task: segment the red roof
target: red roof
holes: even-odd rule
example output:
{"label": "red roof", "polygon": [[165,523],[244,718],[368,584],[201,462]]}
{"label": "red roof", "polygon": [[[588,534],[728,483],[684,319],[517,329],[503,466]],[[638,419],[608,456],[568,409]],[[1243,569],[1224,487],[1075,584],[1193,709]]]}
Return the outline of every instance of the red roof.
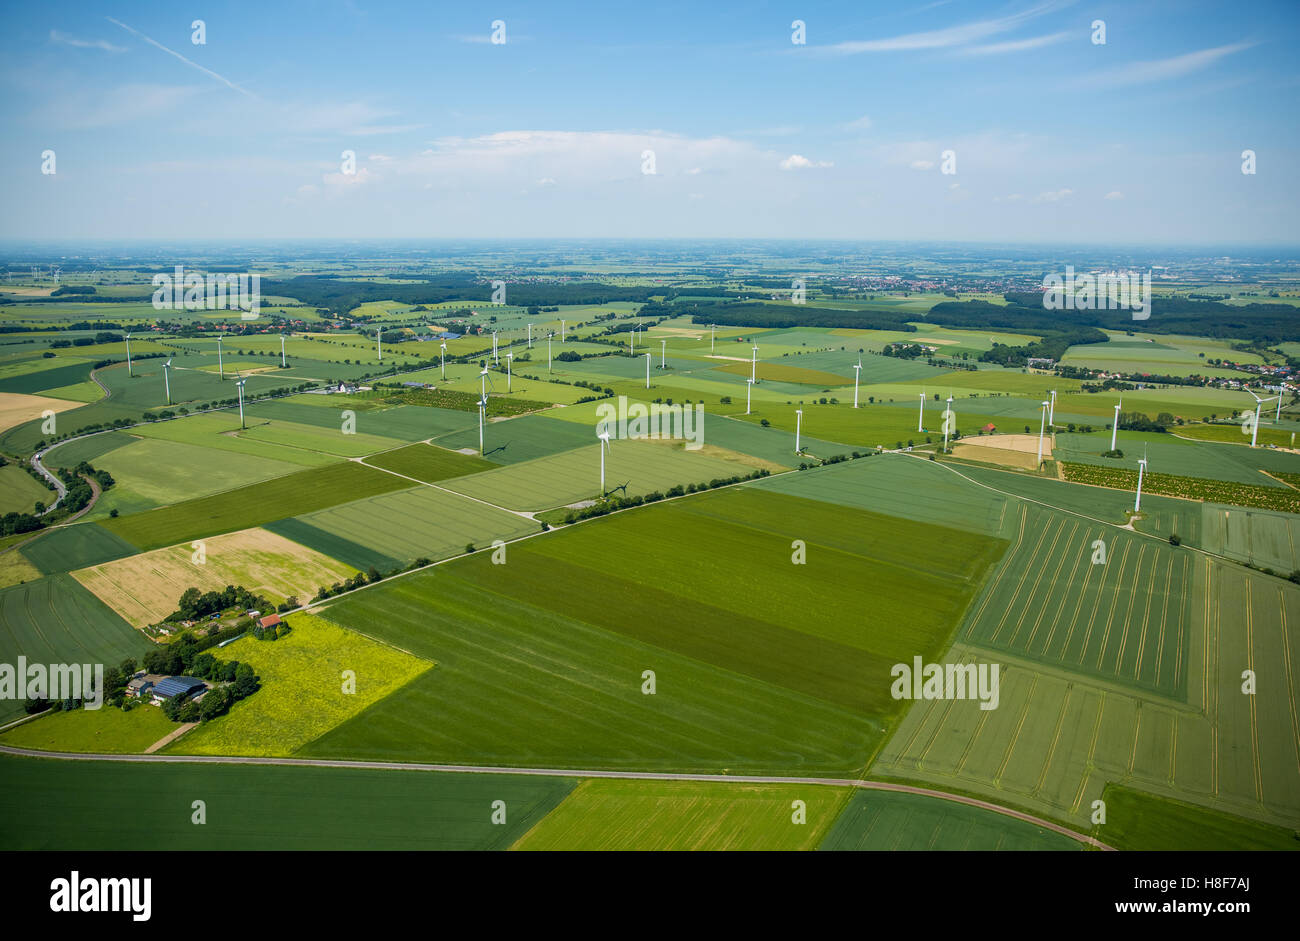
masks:
{"label": "red roof", "polygon": [[996,430],[996,426],[992,423],[989,423],[984,426],[982,430],[987,432]]}
{"label": "red roof", "polygon": [[259,624],[260,627],[265,628],[275,626],[280,624],[281,620],[277,614],[271,614],[260,619]]}

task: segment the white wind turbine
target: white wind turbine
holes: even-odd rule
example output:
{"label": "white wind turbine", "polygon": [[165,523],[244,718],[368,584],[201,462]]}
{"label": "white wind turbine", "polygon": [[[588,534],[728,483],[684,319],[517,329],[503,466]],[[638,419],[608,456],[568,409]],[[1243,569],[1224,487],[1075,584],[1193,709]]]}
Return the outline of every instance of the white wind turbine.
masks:
{"label": "white wind turbine", "polygon": [[796,432],[795,453],[799,455],[802,451],[800,442],[802,410],[796,410]]}
{"label": "white wind turbine", "polygon": [[[1262,406],[1266,401],[1271,401],[1273,397],[1265,398],[1262,399],[1249,390],[1245,390],[1256,400],[1256,405],[1251,422],[1252,426],[1252,434],[1251,447],[1257,447],[1257,433],[1262,411]],[[1278,395],[1279,405],[1281,396]]]}
{"label": "white wind turbine", "polygon": [[635,356],[635,346],[636,330],[635,327],[629,332],[630,340],[630,355]]}
{"label": "white wind turbine", "polygon": [[1047,410],[1050,404],[1046,399],[1041,403],[1040,434],[1038,443],[1037,458],[1037,466],[1041,466],[1042,462],[1043,443],[1047,414]]}
{"label": "white wind turbine", "polygon": [[532,342],[531,329],[533,325],[532,323],[527,323],[527,345],[530,350],[532,347]]}
{"label": "white wind turbine", "polygon": [[1144,473],[1147,466],[1147,457],[1146,459],[1145,449],[1143,458],[1139,460],[1139,474],[1137,484],[1135,503],[1134,510],[1135,513],[1140,511],[1141,490]]}
{"label": "white wind turbine", "polygon": [[920,408],[918,420],[918,433],[923,432],[923,425],[924,407],[926,394],[924,391],[919,394],[920,404]]}
{"label": "white wind turbine", "polygon": [[219,335],[217,338],[219,363],[219,379],[224,381],[223,353],[222,348],[223,337]]}
{"label": "white wind turbine", "polygon": [[378,361],[382,364],[382,326],[377,326],[377,349]]}
{"label": "white wind turbine", "polygon": [[611,436],[607,423],[602,423],[603,430],[597,434],[600,444],[599,448],[600,452],[600,474],[601,496],[604,497],[606,492],[605,485],[605,457],[606,453],[610,448],[610,440]]}
{"label": "white wind turbine", "polygon": [[565,341],[565,329],[566,321],[563,319],[561,319],[561,329],[560,336],[562,345]]}
{"label": "white wind turbine", "polygon": [[553,332],[548,333],[548,372],[550,372],[552,368],[552,340],[554,336]]}
{"label": "white wind turbine", "polygon": [[646,388],[650,390],[650,374],[652,358],[652,354],[648,352],[645,354],[646,362]]}
{"label": "white wind turbine", "polygon": [[756,344],[752,347],[751,370],[751,379],[756,383],[756,360],[758,349]]}
{"label": "white wind turbine", "polygon": [[751,414],[751,402],[752,388],[754,383],[752,379],[747,379],[747,402],[746,415]]}
{"label": "white wind turbine", "polygon": [[168,358],[164,364],[164,371],[166,395],[167,404],[171,405],[170,391],[169,374],[171,367],[172,359]]}
{"label": "white wind turbine", "polygon": [[287,360],[285,350],[285,334],[280,335],[281,342],[282,368],[287,368]]}
{"label": "white wind turbine", "polygon": [[479,446],[480,458],[484,453],[484,433],[485,413],[487,402],[486,392],[484,393],[478,402],[479,420],[478,426],[479,434]]}
{"label": "white wind turbine", "polygon": [[711,334],[711,354],[715,353],[715,340],[716,324],[710,324]]}
{"label": "white wind turbine", "polygon": [[492,352],[494,365],[499,365],[498,342],[498,336],[497,331],[494,330],[492,336]]}
{"label": "white wind turbine", "polygon": [[129,333],[125,334],[126,352],[128,364],[128,372],[129,378],[133,376],[132,364],[129,343],[131,337]]}
{"label": "white wind turbine", "polygon": [[238,378],[238,370],[236,384],[239,402],[239,409],[241,424],[241,430],[246,428],[245,422],[243,400],[244,388],[247,378]]}
{"label": "white wind turbine", "polygon": [[947,401],[947,408],[943,414],[944,448],[944,452],[948,453],[948,443],[950,431],[955,430],[955,416],[951,409],[953,398],[951,391]]}
{"label": "white wind turbine", "polygon": [[445,382],[445,362],[447,347],[446,341],[442,340],[440,345],[441,365],[441,377]]}
{"label": "white wind turbine", "polygon": [[1115,415],[1112,425],[1112,431],[1111,452],[1115,451],[1117,446],[1117,432],[1119,423],[1119,419],[1122,405],[1122,397],[1114,408]]}
{"label": "white wind turbine", "polygon": [[1054,418],[1054,411],[1057,395],[1057,390],[1051,390],[1050,395],[1050,403],[1048,415],[1048,422],[1053,428],[1055,427]]}
{"label": "white wind turbine", "polygon": [[859,357],[859,362],[853,367],[855,370],[855,378],[854,397],[853,408],[858,409],[859,391],[859,387],[860,373],[862,365]]}
{"label": "white wind turbine", "polygon": [[661,339],[661,362],[660,369],[666,369],[666,339]]}
{"label": "white wind turbine", "polygon": [[512,375],[512,370],[513,352],[508,350],[507,357],[507,392],[511,393]]}

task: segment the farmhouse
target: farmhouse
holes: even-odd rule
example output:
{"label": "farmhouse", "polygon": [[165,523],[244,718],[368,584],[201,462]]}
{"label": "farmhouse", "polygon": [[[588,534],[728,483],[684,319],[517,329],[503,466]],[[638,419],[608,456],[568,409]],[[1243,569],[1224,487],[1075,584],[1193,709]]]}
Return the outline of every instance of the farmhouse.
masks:
{"label": "farmhouse", "polygon": [[206,685],[203,680],[192,677],[179,676],[181,677],[162,677],[153,685],[151,693],[153,705],[160,705],[166,700],[175,698],[181,701],[202,690],[206,690]]}
{"label": "farmhouse", "polygon": [[126,695],[135,698],[148,697],[157,682],[165,678],[160,675],[146,674],[142,671],[133,676],[127,683]]}
{"label": "farmhouse", "polygon": [[258,627],[264,630],[273,627],[278,627],[282,621],[277,614],[271,614],[260,619],[258,623]]}

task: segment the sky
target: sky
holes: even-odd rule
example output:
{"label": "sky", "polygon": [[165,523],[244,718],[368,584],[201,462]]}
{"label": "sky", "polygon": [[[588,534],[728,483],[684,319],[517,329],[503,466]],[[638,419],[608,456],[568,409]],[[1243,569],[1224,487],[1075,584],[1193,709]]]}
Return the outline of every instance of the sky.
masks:
{"label": "sky", "polygon": [[[1024,0],[1013,2],[556,3],[240,2],[51,3],[10,5],[0,46],[3,239],[113,239],[729,237],[1098,244],[1295,244],[1300,242],[1298,2]],[[1242,173],[1246,150],[1254,151],[1254,173]]]}

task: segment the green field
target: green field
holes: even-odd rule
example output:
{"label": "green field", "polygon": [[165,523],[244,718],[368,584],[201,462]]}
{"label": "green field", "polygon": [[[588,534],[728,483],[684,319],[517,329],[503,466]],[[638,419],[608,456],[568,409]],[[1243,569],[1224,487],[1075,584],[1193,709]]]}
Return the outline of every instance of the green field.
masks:
{"label": "green field", "polygon": [[[141,439],[103,455],[94,461],[95,468],[109,471],[120,486],[155,505],[165,505],[209,494],[222,492],[295,472],[302,468],[298,464],[255,455],[235,453],[181,442],[156,439]],[[55,451],[59,460],[65,459],[61,451]]]}
{"label": "green field", "polygon": [[35,502],[40,501],[48,505],[54,502],[58,495],[36,481],[23,467],[16,464],[8,464],[0,468],[0,515],[11,512],[33,514]]}
{"label": "green field", "polygon": [[[0,662],[13,664],[20,655],[33,663],[101,663],[116,664],[128,657],[138,657],[151,648],[150,642],[67,574],[60,574],[0,590]],[[0,700],[0,720],[22,713],[23,701]]]}
{"label": "green field", "polygon": [[[518,850],[605,850],[686,851],[814,850],[848,799],[848,789],[796,784],[756,785],[684,781],[649,781],[590,779],[580,784],[564,801],[512,847]],[[794,823],[793,802],[803,800],[806,823]]]}
{"label": "green field", "polygon": [[[441,559],[464,552],[467,543],[483,549],[496,539],[508,540],[541,530],[533,521],[445,490],[417,485],[411,489],[350,502],[298,517],[285,528],[268,527],[323,553],[355,554],[354,546],[394,563],[406,565],[418,558]],[[382,572],[393,568],[391,563]]]}
{"label": "green field", "polygon": [[822,850],[909,851],[1015,851],[1034,850],[1065,851],[1082,849],[1084,845],[1067,836],[997,812],[958,802],[915,794],[878,790],[857,790],[818,848]]}
{"label": "green field", "polygon": [[70,712],[55,712],[18,726],[0,735],[0,743],[11,747],[83,753],[141,753],[180,727],[165,716],[161,708],[146,703],[126,712],[119,708],[106,705],[97,710],[77,709]]}
{"label": "green field", "polygon": [[498,466],[477,456],[461,454],[443,447],[422,443],[416,444],[370,456],[366,463],[428,483],[470,474]]}
{"label": "green field", "polygon": [[76,524],[47,530],[18,551],[44,574],[69,571],[134,554],[136,548],[95,523],[80,522]]}
{"label": "green field", "polygon": [[1300,851],[1300,831],[1253,821],[1117,785],[1109,785],[1103,794],[1107,809],[1107,824],[1093,828],[1093,834],[1120,850],[1161,851],[1221,851],[1225,850]]}
{"label": "green field", "polygon": [[[260,641],[248,635],[219,650],[219,659],[249,662],[258,674],[262,687],[249,698],[236,704],[227,715],[206,722],[167,748],[168,753],[202,754],[289,755],[433,667],[431,663],[311,615],[299,613],[285,619],[292,629],[288,636],[272,641]],[[355,692],[348,694],[343,688],[342,671],[354,672]]]}
{"label": "green field", "polygon": [[305,470],[228,492],[191,500],[133,515],[103,521],[101,526],[143,550],[164,547],[193,539],[252,527],[352,500],[407,487],[410,482],[382,471],[349,461],[324,467]]}
{"label": "green field", "polygon": [[[220,765],[132,765],[103,762],[73,762],[0,757],[0,846],[7,850],[121,851],[124,844],[145,851],[172,849],[180,843],[193,850],[439,850],[506,849],[560,802],[576,782],[561,778],[475,774],[444,774],[327,768]],[[204,800],[206,821],[201,827],[192,824],[193,801]],[[492,824],[493,801],[506,803],[506,824]],[[358,795],[365,795],[365,813],[358,812]]]}

